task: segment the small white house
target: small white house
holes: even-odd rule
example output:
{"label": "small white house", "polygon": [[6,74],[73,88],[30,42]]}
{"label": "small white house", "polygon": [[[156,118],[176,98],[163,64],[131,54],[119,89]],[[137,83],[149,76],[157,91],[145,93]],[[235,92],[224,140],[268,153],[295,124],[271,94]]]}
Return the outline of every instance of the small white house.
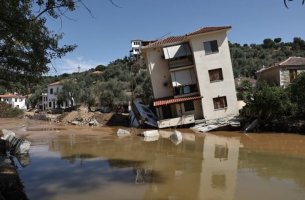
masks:
{"label": "small white house", "polygon": [[0,100],[1,102],[5,102],[12,105],[12,107],[22,109],[24,110],[27,109],[26,104],[26,96],[23,96],[16,93],[12,94],[9,93],[9,94],[0,95]]}

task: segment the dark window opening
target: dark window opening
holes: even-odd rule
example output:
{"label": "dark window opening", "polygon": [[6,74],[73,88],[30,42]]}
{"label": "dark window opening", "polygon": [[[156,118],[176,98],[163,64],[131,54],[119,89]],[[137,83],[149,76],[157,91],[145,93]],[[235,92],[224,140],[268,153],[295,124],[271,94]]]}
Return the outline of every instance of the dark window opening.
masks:
{"label": "dark window opening", "polygon": [[222,69],[220,68],[211,70],[208,71],[209,73],[210,82],[221,81],[223,80],[223,76]]}
{"label": "dark window opening", "polygon": [[290,69],[289,72],[290,82],[292,82],[296,79],[297,75],[297,70],[295,69]]}
{"label": "dark window opening", "polygon": [[210,41],[204,42],[204,48],[206,56],[208,54],[210,54],[219,52],[218,47],[217,40],[212,40],[214,41]]}
{"label": "dark window opening", "polygon": [[164,106],[162,107],[163,119],[167,119],[172,118],[172,114],[170,105],[166,105],[168,106]]}
{"label": "dark window opening", "polygon": [[53,94],[53,88],[50,89],[50,94]]}
{"label": "dark window opening", "polygon": [[185,112],[189,111],[193,111],[195,109],[194,106],[194,102],[192,101],[186,101],[188,102],[184,102],[184,108]]}
{"label": "dark window opening", "polygon": [[222,109],[227,107],[227,101],[225,96],[220,97],[214,98],[213,97],[214,109]]}
{"label": "dark window opening", "polygon": [[223,174],[216,174],[212,175],[212,187],[216,189],[224,189],[226,185],[226,176]]}
{"label": "dark window opening", "polygon": [[228,154],[229,150],[227,146],[223,145],[215,145],[215,149],[214,156],[216,158],[222,159],[226,159],[227,161],[228,157]]}

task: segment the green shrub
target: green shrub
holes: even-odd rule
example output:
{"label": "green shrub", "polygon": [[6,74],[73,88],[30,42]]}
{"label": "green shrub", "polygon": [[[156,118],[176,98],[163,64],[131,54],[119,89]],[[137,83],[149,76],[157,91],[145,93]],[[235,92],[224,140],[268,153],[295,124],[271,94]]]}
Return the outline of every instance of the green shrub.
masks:
{"label": "green shrub", "polygon": [[0,102],[0,118],[19,117],[17,116],[21,116],[19,115],[23,114],[23,111],[17,108],[13,108],[11,105],[4,102]]}

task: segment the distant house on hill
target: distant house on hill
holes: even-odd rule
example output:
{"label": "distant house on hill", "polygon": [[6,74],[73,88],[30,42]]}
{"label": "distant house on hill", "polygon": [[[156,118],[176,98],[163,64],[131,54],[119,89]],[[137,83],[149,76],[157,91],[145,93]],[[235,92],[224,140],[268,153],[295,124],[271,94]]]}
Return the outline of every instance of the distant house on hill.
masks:
{"label": "distant house on hill", "polygon": [[74,102],[67,99],[67,100],[61,103],[59,102],[57,97],[63,86],[62,82],[60,81],[49,84],[47,87],[47,93],[43,93],[42,96],[42,110],[48,110],[58,108],[66,108],[70,107],[74,105]]}
{"label": "distant house on hill", "polygon": [[98,70],[91,72],[91,74],[98,76],[103,74],[103,72]]}
{"label": "distant house on hill", "polygon": [[1,102],[5,102],[12,105],[12,107],[22,109],[27,109],[26,104],[26,96],[20,95],[16,93],[13,94],[9,93],[8,94],[0,95],[0,100]]}
{"label": "distant house on hill", "polygon": [[263,68],[256,72],[256,76],[258,77],[258,80],[265,80],[267,83],[276,85],[278,86],[287,87],[297,76],[299,74],[302,72],[305,72],[305,58],[301,57],[289,57],[289,58],[279,63],[277,63],[272,66],[268,68]]}
{"label": "distant house on hill", "polygon": [[145,59],[146,63],[151,79],[154,98],[154,105],[156,109],[158,118],[158,127],[162,128],[195,123],[195,119],[199,121],[203,119],[208,120],[231,117],[238,114],[237,100],[230,54],[228,42],[227,33],[231,28],[230,26],[224,26],[220,27],[205,27],[190,33],[161,39],[143,46],[140,51]]}

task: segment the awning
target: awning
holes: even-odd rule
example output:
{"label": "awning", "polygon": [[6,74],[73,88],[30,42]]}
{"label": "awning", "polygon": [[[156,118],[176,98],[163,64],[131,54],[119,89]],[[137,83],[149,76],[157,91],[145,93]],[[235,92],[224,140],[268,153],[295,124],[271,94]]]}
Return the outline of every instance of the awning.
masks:
{"label": "awning", "polygon": [[197,100],[202,98],[202,96],[193,96],[191,97],[172,98],[168,99],[156,100],[154,102],[154,106],[157,107],[165,105],[179,103],[189,101]]}
{"label": "awning", "polygon": [[164,47],[163,50],[165,58],[166,59],[171,59],[185,56],[189,56],[192,55],[189,45],[187,43],[183,43],[183,44],[176,45],[174,46]]}

